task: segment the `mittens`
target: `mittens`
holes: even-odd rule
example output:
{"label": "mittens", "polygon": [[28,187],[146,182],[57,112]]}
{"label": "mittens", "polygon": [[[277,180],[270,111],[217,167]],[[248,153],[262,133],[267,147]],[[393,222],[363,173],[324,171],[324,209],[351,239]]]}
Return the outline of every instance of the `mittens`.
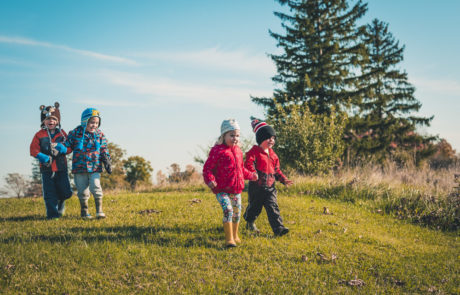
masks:
{"label": "mittens", "polygon": [[55,148],[58,152],[62,154],[66,154],[67,153],[67,149],[63,144],[59,143],[58,142],[56,146],[55,147]]}
{"label": "mittens", "polygon": [[36,157],[39,161],[41,163],[45,165],[46,166],[50,166],[51,164],[51,157],[42,153],[38,153]]}

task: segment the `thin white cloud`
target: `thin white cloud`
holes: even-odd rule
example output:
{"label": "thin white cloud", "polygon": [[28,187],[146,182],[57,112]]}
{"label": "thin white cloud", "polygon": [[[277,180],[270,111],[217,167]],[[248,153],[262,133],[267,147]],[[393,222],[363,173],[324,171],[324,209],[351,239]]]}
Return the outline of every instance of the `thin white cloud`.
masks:
{"label": "thin white cloud", "polygon": [[421,89],[446,95],[459,96],[460,94],[460,81],[448,80],[439,80],[423,78],[417,78],[411,79],[411,83],[412,83],[419,89]]}
{"label": "thin white cloud", "polygon": [[250,99],[250,95],[263,95],[267,96],[271,95],[270,91],[264,90],[247,88],[240,85],[231,86],[207,85],[168,79],[155,76],[144,76],[144,75],[110,71],[102,73],[103,79],[109,83],[127,88],[134,93],[150,97],[151,102],[159,103],[163,102],[178,101],[192,103],[208,104],[223,107],[244,108],[251,104]]}
{"label": "thin white cloud", "polygon": [[104,61],[107,61],[119,63],[131,65],[136,65],[137,63],[136,61],[121,57],[103,54],[96,52],[91,51],[72,48],[64,45],[54,44],[46,42],[43,42],[25,38],[15,37],[0,36],[0,43],[6,43],[20,45],[30,46],[43,47],[63,50],[92,58]]}
{"label": "thin white cloud", "polygon": [[173,62],[187,64],[198,65],[202,67],[226,69],[240,71],[255,73],[263,73],[271,75],[275,72],[275,66],[269,57],[263,54],[252,54],[244,50],[229,51],[225,51],[216,47],[195,51],[185,51],[163,52],[153,52],[139,55],[142,57],[148,58],[156,60]]}

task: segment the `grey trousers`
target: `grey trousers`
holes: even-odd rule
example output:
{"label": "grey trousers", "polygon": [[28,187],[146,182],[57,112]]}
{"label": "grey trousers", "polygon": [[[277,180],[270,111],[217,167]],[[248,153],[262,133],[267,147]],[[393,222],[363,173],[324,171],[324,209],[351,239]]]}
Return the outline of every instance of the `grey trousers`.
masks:
{"label": "grey trousers", "polygon": [[102,189],[100,182],[100,173],[74,173],[74,179],[77,190],[77,195],[80,201],[87,201],[90,196],[90,191],[93,196],[95,200],[102,199],[103,194]]}

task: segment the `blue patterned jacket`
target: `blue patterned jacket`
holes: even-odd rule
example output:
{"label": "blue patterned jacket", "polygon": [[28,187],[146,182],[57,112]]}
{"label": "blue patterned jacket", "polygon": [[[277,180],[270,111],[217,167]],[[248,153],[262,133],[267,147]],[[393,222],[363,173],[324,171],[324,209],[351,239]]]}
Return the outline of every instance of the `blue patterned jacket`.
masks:
{"label": "blue patterned jacket", "polygon": [[[110,160],[110,156],[107,147],[107,141],[103,133],[98,129],[93,133],[85,132],[82,126],[78,126],[73,130],[69,132],[65,145],[73,150],[72,165],[72,173],[87,173],[102,172],[102,163],[100,158],[101,154],[106,154]],[[79,149],[80,140],[81,142],[84,133],[83,144],[83,150]]]}

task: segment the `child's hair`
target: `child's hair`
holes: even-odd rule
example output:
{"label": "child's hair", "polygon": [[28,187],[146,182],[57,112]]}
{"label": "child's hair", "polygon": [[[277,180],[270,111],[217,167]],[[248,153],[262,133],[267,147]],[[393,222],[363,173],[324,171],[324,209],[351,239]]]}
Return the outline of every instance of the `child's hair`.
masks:
{"label": "child's hair", "polygon": [[[226,132],[225,133],[220,135],[217,140],[215,144],[216,145],[224,144],[225,141],[224,140],[225,135],[230,132],[234,131],[235,130],[231,130]],[[241,148],[241,143],[239,140],[237,146]]]}

